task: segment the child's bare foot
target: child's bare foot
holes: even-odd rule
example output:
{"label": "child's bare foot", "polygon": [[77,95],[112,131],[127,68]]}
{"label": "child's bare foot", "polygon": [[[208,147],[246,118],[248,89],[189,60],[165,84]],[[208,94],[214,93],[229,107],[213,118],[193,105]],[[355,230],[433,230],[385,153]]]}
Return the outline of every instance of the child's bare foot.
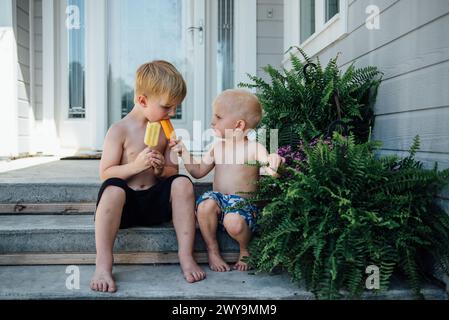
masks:
{"label": "child's bare foot", "polygon": [[230,266],[225,262],[218,251],[214,250],[208,250],[208,259],[209,265],[211,270],[218,272],[226,272],[231,270]]}
{"label": "child's bare foot", "polygon": [[96,260],[96,269],[90,283],[90,286],[92,290],[96,291],[113,293],[117,290],[115,282],[112,276],[113,255],[97,255]]}
{"label": "child's bare foot", "polygon": [[184,277],[185,278],[187,282],[191,283],[203,280],[206,276],[206,274],[194,260],[192,255],[188,254],[189,255],[183,255],[179,254],[179,258],[181,267]]}
{"label": "child's bare foot", "polygon": [[238,260],[234,266],[233,265],[233,269],[241,271],[246,271],[250,269],[247,263],[243,262],[242,259],[244,257],[249,257],[249,252],[246,250],[242,250],[241,248],[240,253]]}
{"label": "child's bare foot", "polygon": [[108,271],[100,269],[97,267],[94,275],[91,280],[90,285],[91,289],[95,291],[106,292],[108,292],[112,293],[117,291],[116,287],[115,282],[112,276],[112,273]]}

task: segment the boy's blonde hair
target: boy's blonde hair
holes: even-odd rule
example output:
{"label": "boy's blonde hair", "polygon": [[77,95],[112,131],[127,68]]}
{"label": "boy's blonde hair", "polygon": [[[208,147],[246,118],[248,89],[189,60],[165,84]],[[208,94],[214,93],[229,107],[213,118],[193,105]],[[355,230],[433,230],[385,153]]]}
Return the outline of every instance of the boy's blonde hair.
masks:
{"label": "boy's blonde hair", "polygon": [[166,96],[169,102],[173,103],[175,105],[179,105],[184,99],[187,93],[186,83],[178,70],[169,62],[161,60],[156,60],[145,64],[144,64],[139,67],[136,73],[135,90],[134,99],[136,103],[138,95],[144,95],[148,97],[157,96]]}

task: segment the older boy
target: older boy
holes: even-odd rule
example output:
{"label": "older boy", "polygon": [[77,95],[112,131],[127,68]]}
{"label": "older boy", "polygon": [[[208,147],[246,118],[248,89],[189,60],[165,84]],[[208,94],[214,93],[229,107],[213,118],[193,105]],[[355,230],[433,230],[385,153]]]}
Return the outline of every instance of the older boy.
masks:
{"label": "older boy", "polygon": [[244,165],[249,162],[258,161],[262,163],[268,163],[269,167],[265,169],[267,173],[275,176],[278,167],[283,159],[276,154],[269,155],[265,147],[256,141],[250,141],[247,136],[248,131],[256,127],[261,119],[262,111],[260,104],[256,96],[244,90],[227,90],[220,94],[213,103],[213,117],[211,125],[217,136],[225,139],[215,143],[205,155],[200,163],[196,163],[182,142],[171,138],[170,145],[174,151],[181,155],[187,169],[194,178],[200,178],[206,175],[215,167],[213,191],[206,192],[197,201],[197,217],[200,229],[207,246],[209,265],[212,270],[221,272],[230,270],[229,266],[221,257],[216,237],[216,231],[218,223],[223,226],[230,236],[238,242],[240,247],[240,256],[233,268],[242,271],[249,269],[247,264],[240,259],[249,255],[247,247],[256,226],[257,207],[246,202],[247,194],[256,190],[256,183],[259,178],[259,167]]}
{"label": "older boy", "polygon": [[189,283],[205,279],[205,273],[197,264],[193,257],[193,247],[195,231],[194,196],[193,186],[189,178],[178,174],[178,166],[170,160],[176,159],[176,155],[171,158],[167,140],[161,131],[158,145],[151,149],[144,144],[144,136],[147,123],[168,119],[175,114],[176,109],[186,96],[186,85],[181,75],[172,64],[164,61],[154,61],[143,65],[137,71],[135,89],[135,106],[127,116],[111,126],[106,136],[100,166],[100,177],[103,183],[99,191],[95,218],[96,260],[96,269],[90,285],[92,290],[106,292],[116,292],[116,285],[112,276],[113,256],[113,246],[118,230],[135,226],[149,226],[173,220],[178,242],[178,256],[184,276]]}

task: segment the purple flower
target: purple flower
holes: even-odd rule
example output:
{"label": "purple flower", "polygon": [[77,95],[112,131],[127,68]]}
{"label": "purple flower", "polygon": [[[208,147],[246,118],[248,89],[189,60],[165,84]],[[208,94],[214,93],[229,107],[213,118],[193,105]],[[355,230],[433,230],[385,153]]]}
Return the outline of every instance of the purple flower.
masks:
{"label": "purple flower", "polygon": [[278,153],[281,157],[285,158],[285,163],[287,166],[295,168],[295,170],[300,170],[300,165],[299,167],[298,162],[302,162],[305,161],[305,155],[301,150],[293,151],[291,146],[287,145],[280,148],[279,147]]}
{"label": "purple flower", "polygon": [[[278,154],[286,160],[285,164],[290,167],[298,171],[302,171],[301,170],[300,162],[301,163],[307,162],[307,158],[304,149],[304,142],[301,140],[298,145],[298,149],[294,151],[291,145],[287,145],[282,147],[278,149]],[[330,137],[323,140],[320,138],[314,138],[309,144],[310,147],[313,147],[317,145],[320,140],[326,145],[327,145],[331,151],[333,147],[332,141]]]}

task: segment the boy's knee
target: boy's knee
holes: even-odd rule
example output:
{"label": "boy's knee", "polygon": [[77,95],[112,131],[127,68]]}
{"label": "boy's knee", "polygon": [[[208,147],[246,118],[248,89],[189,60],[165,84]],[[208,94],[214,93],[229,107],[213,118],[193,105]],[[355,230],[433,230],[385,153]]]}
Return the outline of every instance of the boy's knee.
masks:
{"label": "boy's knee", "polygon": [[100,201],[107,201],[107,203],[112,203],[116,204],[119,203],[124,202],[126,198],[126,194],[124,190],[122,188],[114,186],[109,186],[107,187],[106,187],[102,194]]}
{"label": "boy's knee", "polygon": [[223,223],[225,227],[225,228],[229,234],[236,235],[240,234],[245,231],[247,227],[245,219],[238,214],[237,214],[231,213],[233,214],[227,214],[224,219]]}
{"label": "boy's knee", "polygon": [[193,185],[190,179],[186,177],[178,177],[173,180],[171,187],[172,192],[173,192],[181,194],[188,194],[193,193]]}

